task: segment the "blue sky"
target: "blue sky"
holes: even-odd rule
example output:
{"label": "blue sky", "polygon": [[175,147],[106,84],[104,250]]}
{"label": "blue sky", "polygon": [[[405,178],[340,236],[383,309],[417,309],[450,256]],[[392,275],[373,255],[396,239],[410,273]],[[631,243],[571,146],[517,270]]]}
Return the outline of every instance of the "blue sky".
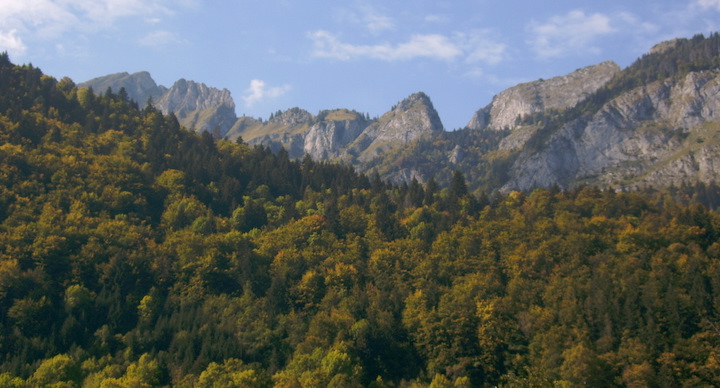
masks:
{"label": "blue sky", "polygon": [[429,94],[447,130],[463,127],[477,109],[486,105],[500,91],[517,83],[565,74],[579,68],[611,59],[624,68],[660,41],[720,30],[720,0],[641,0],[569,1],[505,0],[401,1],[351,0],[345,1],[225,0],[0,0],[0,50],[7,51],[14,63],[31,63],[57,79],[67,75],[77,82],[112,73],[148,70],[158,83],[170,87],[179,77],[230,90],[235,100],[238,114],[266,118],[273,112],[297,106],[316,114],[320,109],[349,108],[378,117],[398,101],[419,90]]}

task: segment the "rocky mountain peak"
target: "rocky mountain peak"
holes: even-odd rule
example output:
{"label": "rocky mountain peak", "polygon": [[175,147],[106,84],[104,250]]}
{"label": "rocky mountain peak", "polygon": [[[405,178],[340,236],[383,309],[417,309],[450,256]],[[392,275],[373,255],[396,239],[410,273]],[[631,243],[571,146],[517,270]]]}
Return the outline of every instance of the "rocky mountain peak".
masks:
{"label": "rocky mountain peak", "polygon": [[178,117],[182,116],[187,112],[206,109],[219,106],[225,106],[234,109],[235,105],[230,93],[227,89],[217,89],[206,85],[202,83],[180,79],[156,102],[160,109],[167,112],[175,112]]}
{"label": "rocky mountain peak", "polygon": [[305,110],[295,107],[287,110],[275,116],[267,121],[271,123],[275,123],[286,126],[297,126],[311,123],[315,118],[312,114]]}
{"label": "rocky mountain peak", "polygon": [[661,54],[665,52],[673,49],[677,47],[677,45],[683,40],[679,38],[661,42],[653,46],[647,54]]}
{"label": "rocky mountain peak", "polygon": [[304,139],[303,152],[319,160],[323,160],[339,157],[347,145],[356,140],[361,133],[366,129],[369,123],[365,116],[356,111],[345,109],[330,110],[321,111],[316,118],[315,123],[307,132]]}
{"label": "rocky mountain peak", "polygon": [[466,128],[479,130],[484,129],[498,130],[507,129],[513,129],[518,126],[518,121],[525,116],[550,109],[566,109],[574,106],[604,85],[616,74],[620,71],[620,67],[612,61],[607,61],[599,64],[582,68],[564,76],[560,76],[545,80],[543,79],[517,85],[506,90],[495,96],[489,105],[477,111],[468,124]]}
{"label": "rocky mountain peak", "polygon": [[391,111],[385,114],[366,128],[354,143],[351,148],[355,154],[361,153],[360,160],[367,161],[390,149],[399,147],[413,141],[430,135],[436,132],[442,132],[444,128],[439,116],[432,103],[425,93],[419,92],[411,95],[397,104]]}
{"label": "rocky mountain peak", "polygon": [[414,108],[432,108],[432,103],[427,95],[423,92],[416,92],[398,103],[394,110],[399,111],[405,111],[410,110]]}
{"label": "rocky mountain peak", "polygon": [[364,115],[356,111],[347,109],[335,109],[333,110],[324,110],[319,113],[316,118],[316,121],[323,122],[346,121],[358,121],[363,122],[367,121]]}
{"label": "rocky mountain peak", "polygon": [[407,131],[414,132],[429,132],[442,131],[444,128],[439,116],[430,99],[424,92],[418,92],[411,95],[398,103],[394,109],[381,117],[379,121],[386,130],[402,130],[403,126]]}
{"label": "rocky mountain peak", "polygon": [[96,78],[79,84],[80,87],[91,87],[97,93],[103,93],[109,88],[116,93],[123,87],[127,93],[129,98],[135,101],[142,106],[151,98],[155,100],[161,96],[167,89],[161,86],[158,86],[147,71],[142,71],[131,74],[126,72],[118,73]]}
{"label": "rocky mountain peak", "polygon": [[133,74],[119,73],[96,78],[79,84],[79,86],[90,87],[97,92],[103,93],[109,87],[115,92],[124,87],[129,97],[143,106],[151,99],[154,106],[165,114],[174,113],[178,118],[181,124],[188,128],[193,128],[199,132],[208,131],[219,137],[224,136],[236,122],[235,104],[228,89],[217,89],[198,82],[181,79],[175,82],[171,88],[157,85],[148,72],[142,71]]}

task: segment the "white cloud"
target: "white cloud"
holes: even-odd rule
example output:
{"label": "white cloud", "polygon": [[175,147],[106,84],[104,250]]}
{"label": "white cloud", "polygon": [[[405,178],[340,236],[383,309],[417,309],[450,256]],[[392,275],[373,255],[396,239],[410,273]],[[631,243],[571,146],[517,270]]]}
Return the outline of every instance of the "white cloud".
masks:
{"label": "white cloud", "polygon": [[140,17],[149,23],[153,23],[158,20],[158,15],[169,15],[173,12],[164,5],[165,0],[24,0],[20,1],[12,0],[0,0],[0,33],[3,37],[3,44],[22,42],[23,38],[47,40],[61,39],[65,33],[72,31],[83,33],[95,32],[113,28],[115,23],[121,18]]}
{"label": "white cloud", "polygon": [[151,15],[156,14],[169,14],[173,13],[169,9],[162,5],[160,0],[66,0],[57,2],[68,9],[71,9],[81,16],[81,20],[85,20],[90,22],[97,26],[105,26],[114,22],[118,19],[126,17]]}
{"label": "white cloud", "polygon": [[347,60],[364,57],[388,61],[407,60],[421,57],[444,60],[452,60],[462,55],[463,51],[458,45],[445,36],[437,34],[413,35],[409,41],[399,44],[355,45],[342,42],[330,32],[321,30],[308,34],[314,42],[314,47],[313,55],[317,57]]}
{"label": "white cloud", "polygon": [[13,57],[20,57],[24,55],[27,50],[27,48],[20,38],[16,36],[18,35],[16,30],[11,30],[7,33],[0,32],[0,51],[5,51]]}
{"label": "white cloud", "polygon": [[386,15],[376,8],[367,4],[364,4],[353,7],[340,9],[336,11],[336,18],[339,23],[352,23],[361,26],[374,34],[393,29],[395,27],[395,23],[394,19]]}
{"label": "white cloud", "polygon": [[159,31],[154,31],[148,34],[139,40],[139,43],[144,46],[154,47],[157,46],[162,46],[171,44],[182,43],[184,42],[184,40],[172,32],[161,30],[157,30]]}
{"label": "white cloud", "polygon": [[447,15],[437,14],[430,14],[425,16],[424,21],[430,23],[447,23],[451,20],[450,19]]}
{"label": "white cloud", "polygon": [[697,0],[696,3],[698,5],[702,8],[704,9],[713,8],[718,11],[720,11],[720,0]]}
{"label": "white cloud", "polygon": [[275,86],[268,86],[264,81],[257,79],[252,79],[249,86],[245,91],[245,95],[241,97],[245,102],[245,107],[250,107],[259,102],[262,101],[279,97],[287,93],[291,89],[291,85]]}
{"label": "white cloud", "polygon": [[78,20],[76,16],[55,2],[48,0],[28,0],[26,1],[0,1],[0,31],[7,33],[8,31],[15,30],[21,34],[25,34],[31,31],[36,35],[43,36],[55,36],[63,32],[69,27],[77,24]]}
{"label": "white cloud", "polygon": [[659,26],[655,24],[650,22],[646,22],[639,19],[634,15],[629,13],[624,12],[616,15],[614,18],[623,30],[635,31],[633,32],[638,33],[652,34],[656,33],[660,30]]}
{"label": "white cloud", "polygon": [[456,33],[449,37],[441,34],[420,34],[411,36],[408,41],[396,44],[385,43],[372,45],[352,44],[343,42],[330,32],[321,30],[310,33],[309,37],[314,43],[313,56],[321,58],[329,58],[347,61],[352,59],[367,58],[388,61],[397,61],[424,58],[447,61],[462,60],[468,63],[474,63],[497,64],[504,59],[507,47],[497,39],[493,38],[488,31],[476,31],[468,33]]}
{"label": "white cloud", "polygon": [[372,32],[377,33],[394,28],[394,23],[393,19],[387,16],[382,14],[371,8],[365,7],[363,10],[363,19],[367,28]]}
{"label": "white cloud", "polygon": [[542,24],[532,23],[528,29],[533,35],[528,43],[532,45],[532,48],[540,58],[546,58],[562,56],[571,52],[587,52],[596,53],[600,50],[592,44],[598,37],[616,32],[610,17],[601,13],[586,14],[582,11],[576,10],[563,15],[554,16],[547,22]]}
{"label": "white cloud", "polygon": [[489,31],[478,31],[469,33],[460,33],[456,34],[456,39],[463,43],[461,45],[466,53],[466,62],[471,63],[476,63],[480,62],[488,64],[498,64],[505,58],[507,47],[505,44],[501,43],[499,39],[493,37]]}

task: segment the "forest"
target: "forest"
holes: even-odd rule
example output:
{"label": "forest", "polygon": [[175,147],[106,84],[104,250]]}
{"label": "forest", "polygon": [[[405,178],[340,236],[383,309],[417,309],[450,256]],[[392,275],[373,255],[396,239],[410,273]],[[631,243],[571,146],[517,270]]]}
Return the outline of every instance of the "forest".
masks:
{"label": "forest", "polygon": [[199,135],[180,127],[176,117],[129,100],[124,90],[97,95],[65,78],[57,81],[31,65],[14,65],[6,54],[0,55],[0,386],[5,387],[541,387],[708,387],[720,385],[720,215],[720,187],[699,182],[627,193],[583,187],[565,191],[553,188],[502,195],[470,190],[460,171],[427,182],[393,185],[336,164],[290,159],[285,152]]}

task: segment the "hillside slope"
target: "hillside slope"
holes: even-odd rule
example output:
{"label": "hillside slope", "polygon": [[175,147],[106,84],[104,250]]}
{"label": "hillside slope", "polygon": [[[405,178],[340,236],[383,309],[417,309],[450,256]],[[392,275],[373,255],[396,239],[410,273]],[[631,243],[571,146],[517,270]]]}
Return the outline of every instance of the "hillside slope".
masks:
{"label": "hillside slope", "polygon": [[[617,193],[590,188],[568,191],[540,189],[489,198],[470,195],[462,173],[455,173],[442,190],[435,182],[392,185],[354,172],[350,167],[305,158],[292,161],[286,152],[221,140],[181,128],[175,115],[164,115],[151,105],[140,108],[123,93],[94,94],[66,79],[59,81],[30,66],[16,66],[0,53],[0,387],[341,387],[555,387],[720,386],[720,263],[720,215],[693,201],[720,204],[720,187],[697,184],[657,192]],[[489,154],[507,130],[448,133],[447,144],[472,144]],[[330,111],[320,122],[343,121],[352,111]],[[406,144],[433,144],[439,132]],[[452,154],[456,164],[469,159],[458,151]],[[415,100],[395,112],[414,111]],[[397,137],[391,124],[384,133]],[[409,117],[424,122],[423,114]]]}

